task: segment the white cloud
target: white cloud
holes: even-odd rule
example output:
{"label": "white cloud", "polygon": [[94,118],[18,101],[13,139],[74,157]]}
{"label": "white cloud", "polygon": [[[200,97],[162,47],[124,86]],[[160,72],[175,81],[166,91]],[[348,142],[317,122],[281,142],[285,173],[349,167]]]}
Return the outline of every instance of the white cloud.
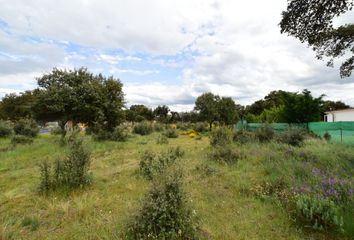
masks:
{"label": "white cloud", "polygon": [[[3,32],[0,25],[0,88],[17,90],[34,87],[33,80],[36,74],[50,70],[53,66],[70,68],[86,66],[95,73],[102,72],[118,77],[122,74],[129,74],[133,77],[128,82],[122,79],[125,84],[124,90],[129,104],[141,103],[153,106],[166,103],[176,109],[191,108],[195,97],[206,91],[211,91],[217,94],[233,97],[238,103],[247,104],[263,97],[272,90],[278,89],[297,91],[307,88],[318,95],[324,93],[335,100],[339,99],[354,105],[354,77],[340,79],[338,69],[327,68],[324,62],[316,60],[313,52],[297,40],[280,34],[279,23],[281,19],[281,12],[286,9],[286,1],[282,0],[265,1],[261,0],[248,1],[208,0],[154,0],[146,1],[138,0],[122,1],[64,0],[56,2],[53,9],[53,2],[48,0],[13,0],[9,1],[1,0],[0,19],[8,24]],[[167,75],[168,84],[158,81],[165,68],[177,69],[174,77]],[[349,13],[335,22],[339,23],[352,22],[353,14]],[[142,76],[155,83],[134,82],[134,77],[141,80]],[[84,49],[65,49],[73,43]],[[117,50],[125,54],[112,54],[111,50]],[[9,78],[12,82],[3,82]],[[37,42],[36,37],[43,40]]]}

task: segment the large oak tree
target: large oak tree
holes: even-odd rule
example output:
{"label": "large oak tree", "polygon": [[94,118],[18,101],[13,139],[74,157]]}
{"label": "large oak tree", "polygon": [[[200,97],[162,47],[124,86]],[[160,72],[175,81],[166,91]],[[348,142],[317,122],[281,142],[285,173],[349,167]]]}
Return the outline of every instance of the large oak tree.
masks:
{"label": "large oak tree", "polygon": [[107,78],[101,75],[94,75],[85,68],[70,70],[55,69],[48,73],[37,79],[39,88],[36,91],[36,101],[33,107],[34,116],[37,120],[48,121],[59,121],[61,127],[64,128],[66,122],[71,120],[75,123],[81,122],[86,124],[91,127],[99,126],[108,131],[112,131],[114,127],[118,125],[123,120],[122,108],[124,104],[124,96],[122,90],[122,84],[119,79],[115,79],[112,77]]}

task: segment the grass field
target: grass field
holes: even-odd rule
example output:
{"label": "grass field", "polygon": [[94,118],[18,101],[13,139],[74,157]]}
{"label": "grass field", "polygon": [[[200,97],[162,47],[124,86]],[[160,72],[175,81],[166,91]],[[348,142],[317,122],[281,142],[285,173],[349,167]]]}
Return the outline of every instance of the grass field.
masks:
{"label": "grass field", "polygon": [[[85,145],[92,150],[92,161],[90,171],[93,177],[93,184],[83,189],[72,191],[58,191],[47,196],[38,194],[39,172],[38,164],[45,159],[51,161],[64,155],[66,148],[59,145],[59,137],[48,134],[40,134],[31,145],[18,146],[14,149],[4,150],[10,144],[10,140],[0,139],[1,150],[0,157],[0,239],[123,239],[127,224],[139,207],[144,194],[148,190],[150,182],[138,175],[139,154],[146,149],[159,151],[171,146],[180,146],[185,152],[185,156],[177,163],[184,171],[184,188],[189,200],[190,206],[195,210],[200,221],[200,227],[204,237],[210,239],[350,239],[350,233],[338,234],[327,232],[315,232],[294,222],[284,208],[272,197],[259,198],[252,194],[252,189],[259,184],[281,177],[290,181],[308,161],[299,157],[302,153],[321,159],[314,164],[338,171],[342,168],[349,168],[347,174],[352,174],[354,163],[354,150],[349,146],[329,144],[324,141],[312,139],[306,141],[305,146],[298,148],[272,143],[251,143],[240,146],[235,144],[234,148],[240,148],[244,156],[238,163],[230,166],[207,160],[206,155],[209,148],[209,140],[206,135],[199,140],[185,136],[169,140],[169,145],[157,145],[155,140],[158,135],[154,133],[148,136],[133,135],[127,142],[93,142],[90,137],[85,137]],[[207,174],[204,170],[205,165],[210,170]],[[346,214],[353,215],[353,210]],[[349,216],[349,222],[353,219]]]}

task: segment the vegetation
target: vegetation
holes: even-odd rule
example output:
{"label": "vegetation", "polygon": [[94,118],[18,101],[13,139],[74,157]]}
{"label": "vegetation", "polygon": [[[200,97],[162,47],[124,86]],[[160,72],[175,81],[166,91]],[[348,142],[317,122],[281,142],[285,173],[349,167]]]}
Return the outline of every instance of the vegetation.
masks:
{"label": "vegetation", "polygon": [[[4,239],[22,239],[69,238],[75,235],[77,239],[86,239],[92,237],[112,239],[119,239],[140,234],[145,235],[149,226],[162,227],[167,231],[155,231],[154,234],[176,234],[175,227],[168,228],[163,225],[156,225],[156,221],[144,221],[150,216],[163,217],[154,213],[178,213],[179,222],[172,223],[168,226],[186,226],[184,222],[191,222],[183,233],[193,233],[202,238],[219,239],[265,238],[270,239],[348,239],[352,236],[353,208],[353,164],[351,160],[354,153],[350,146],[333,144],[320,139],[306,138],[301,146],[295,147],[273,141],[264,143],[251,141],[241,144],[229,143],[229,148],[237,154],[234,161],[227,162],[222,160],[216,162],[208,159],[208,153],[218,147],[209,147],[209,140],[207,136],[198,141],[184,135],[172,140],[166,145],[157,145],[155,140],[159,133],[144,136],[136,135],[125,142],[102,142],[92,141],[90,136],[84,136],[85,146],[92,148],[90,170],[95,178],[89,188],[77,188],[67,192],[58,187],[48,195],[40,195],[36,192],[40,182],[37,165],[45,159],[50,166],[49,179],[53,179],[56,160],[62,158],[63,151],[69,150],[69,146],[58,145],[59,136],[48,134],[40,134],[31,145],[20,145],[15,148],[0,152],[0,177],[3,181],[1,186],[3,193],[0,197],[0,236]],[[186,201],[180,205],[167,204],[177,198],[167,198],[164,178],[172,178],[176,163],[184,172],[183,197]],[[153,166],[165,166],[162,171],[154,171],[152,182],[135,175],[139,167],[139,152],[147,150],[153,153]],[[169,153],[164,149],[174,147],[172,156],[181,156],[181,148],[184,152],[183,158],[179,157],[174,161],[166,160]],[[0,139],[2,146],[10,146],[10,139]],[[317,218],[324,228],[313,228]],[[157,203],[166,202],[166,208],[157,208]],[[39,223],[33,230],[30,223],[33,219]],[[315,218],[307,214],[310,209],[317,213]],[[26,215],[30,219],[23,226],[22,221]],[[159,159],[171,163],[158,165]],[[159,196],[155,201],[150,200],[152,195]],[[198,216],[199,221],[195,220],[194,215]],[[58,216],[65,218],[64,223]],[[303,200],[309,198],[317,200]]]}
{"label": "vegetation", "polygon": [[[143,105],[134,105],[123,111],[123,95],[121,83],[116,79],[91,74],[85,68],[77,70],[54,70],[38,79],[39,88],[27,96],[34,99],[27,108],[21,102],[19,113],[11,119],[6,112],[0,112],[0,117],[5,117],[14,121],[0,121],[0,183],[0,239],[133,239],[350,239],[354,234],[354,192],[353,147],[344,145],[339,145],[314,137],[299,129],[293,128],[281,133],[275,132],[267,122],[282,121],[304,123],[319,119],[324,109],[322,96],[315,98],[305,89],[301,94],[275,90],[261,100],[245,108],[236,104],[232,99],[208,93],[203,94],[197,98],[194,111],[183,113],[172,112],[165,104],[153,110]],[[239,117],[259,120],[266,123],[255,131],[239,130],[235,132],[231,127]],[[50,120],[60,121],[60,135],[43,133],[38,135],[38,124]],[[88,127],[86,133],[75,126],[79,122]],[[13,103],[24,97],[16,95],[8,97]],[[66,132],[64,126],[69,121],[73,122],[73,129],[68,124]],[[22,114],[24,109],[31,110],[30,115]]]}
{"label": "vegetation", "polygon": [[107,78],[100,75],[94,75],[83,68],[68,71],[54,68],[51,73],[44,75],[38,79],[38,84],[39,88],[36,91],[36,100],[32,108],[35,118],[40,121],[59,121],[60,127],[64,130],[65,125],[70,119],[74,124],[78,123],[84,123],[93,129],[98,125],[106,131],[112,131],[123,119],[123,113],[122,109],[124,101],[123,97],[122,86],[119,80],[112,77]]}
{"label": "vegetation", "polygon": [[291,0],[288,3],[287,11],[283,12],[283,17],[280,24],[281,32],[297,38],[302,42],[307,43],[317,54],[317,58],[329,57],[328,65],[333,66],[334,59],[344,56],[349,56],[342,64],[340,68],[341,77],[349,77],[354,69],[354,58],[352,50],[353,44],[354,25],[350,24],[342,25],[338,27],[334,27],[333,20],[340,15],[351,10],[353,6],[353,1],[351,0],[323,1]]}
{"label": "vegetation", "polygon": [[21,135],[29,137],[35,137],[39,133],[39,129],[37,125],[33,120],[27,119],[22,119],[17,122],[16,122],[14,126],[14,130],[15,134]]}
{"label": "vegetation", "polygon": [[74,188],[83,187],[91,182],[91,178],[88,173],[90,164],[90,154],[87,149],[84,148],[83,144],[83,140],[76,136],[68,143],[69,151],[67,155],[64,160],[57,159],[54,164],[50,164],[46,161],[42,162],[40,166],[40,178],[39,191],[43,193],[48,193],[49,191],[64,187]]}
{"label": "vegetation", "polygon": [[197,222],[195,218],[194,213],[188,206],[187,198],[182,188],[182,174],[178,171],[174,171],[171,176],[164,177],[159,182],[155,181],[152,187],[145,196],[141,208],[130,225],[128,230],[127,239],[191,239],[196,239],[197,231]]}
{"label": "vegetation", "polygon": [[3,121],[0,120],[0,138],[7,137],[11,135],[13,130],[12,126],[7,122]]}
{"label": "vegetation", "polygon": [[133,130],[134,133],[142,135],[147,135],[153,132],[153,127],[151,123],[144,121],[145,122],[141,122],[134,125]]}
{"label": "vegetation", "polygon": [[212,131],[210,137],[210,142],[211,146],[225,146],[231,143],[233,139],[233,131],[225,127],[221,127],[223,128],[218,128]]}
{"label": "vegetation", "polygon": [[204,93],[196,99],[195,106],[194,110],[198,111],[200,120],[205,121],[209,123],[209,127],[211,130],[212,125],[215,121],[219,121],[221,123],[226,125],[230,125],[235,123],[238,116],[237,111],[236,105],[232,98],[226,97],[221,97],[217,95],[210,93]]}

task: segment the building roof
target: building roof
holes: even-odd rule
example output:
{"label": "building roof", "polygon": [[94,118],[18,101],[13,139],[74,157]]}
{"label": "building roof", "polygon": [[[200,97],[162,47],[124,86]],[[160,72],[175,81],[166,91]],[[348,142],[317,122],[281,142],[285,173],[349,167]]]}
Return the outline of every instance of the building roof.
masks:
{"label": "building roof", "polygon": [[326,114],[330,113],[343,112],[348,112],[349,110],[349,112],[353,111],[354,113],[354,108],[346,108],[348,109],[335,110],[331,111],[327,111],[325,112]]}

